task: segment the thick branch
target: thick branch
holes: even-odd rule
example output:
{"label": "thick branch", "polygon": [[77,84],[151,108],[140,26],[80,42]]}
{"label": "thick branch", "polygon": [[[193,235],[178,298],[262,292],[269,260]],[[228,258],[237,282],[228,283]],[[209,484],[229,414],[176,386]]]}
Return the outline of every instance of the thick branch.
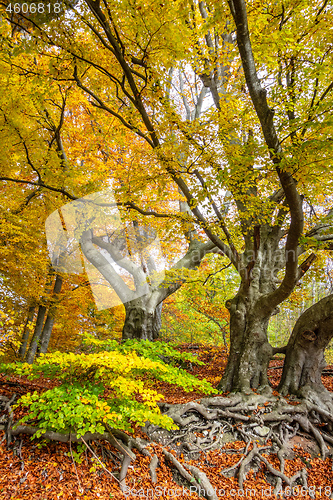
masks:
{"label": "thick branch", "polygon": [[57,188],[47,185],[42,182],[36,182],[18,179],[11,178],[7,177],[0,177],[0,181],[7,181],[16,183],[32,185],[34,186],[43,187],[51,191],[57,192],[63,194],[67,197],[72,200],[74,200],[78,199],[78,198],[70,194],[65,190],[61,188]]}
{"label": "thick branch", "polygon": [[301,263],[301,264],[298,269],[298,276],[297,278],[299,281],[308,270],[312,264],[317,258],[316,254],[312,253]]}
{"label": "thick branch", "polygon": [[297,191],[296,183],[292,176],[292,174],[281,168],[282,156],[282,151],[273,122],[274,111],[268,106],[266,92],[262,87],[258,77],[251,45],[248,26],[246,7],[244,0],[229,0],[229,6],[237,28],[237,42],[247,85],[257,115],[259,119],[266,144],[270,151],[271,157],[274,164],[282,186],[290,211],[291,221],[286,243],[286,270],[284,278],[279,288],[262,299],[260,304],[261,310],[264,314],[273,309],[282,301],[289,296],[295,285],[298,271],[297,252],[298,242],[303,230],[303,218],[302,201],[300,196]]}
{"label": "thick branch", "polygon": [[144,272],[140,266],[136,266],[131,260],[124,257],[121,254],[111,243],[106,242],[100,237],[92,237],[91,242],[106,250],[114,261],[121,267],[130,273],[133,277],[137,285],[137,289],[142,287],[147,288],[146,277]]}
{"label": "thick branch", "polygon": [[130,289],[113,268],[109,261],[95,248],[92,242],[92,234],[89,229],[82,234],[80,242],[82,250],[88,261],[92,263],[96,268],[112,286],[119,297],[123,302],[127,302],[129,300],[133,300],[135,296],[134,292]]}

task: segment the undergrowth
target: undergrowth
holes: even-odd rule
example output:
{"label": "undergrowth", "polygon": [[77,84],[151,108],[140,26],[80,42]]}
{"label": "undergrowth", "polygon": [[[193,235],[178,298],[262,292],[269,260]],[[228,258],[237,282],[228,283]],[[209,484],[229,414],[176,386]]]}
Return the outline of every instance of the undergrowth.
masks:
{"label": "undergrowth", "polygon": [[16,425],[30,424],[38,428],[34,436],[39,437],[47,431],[55,431],[63,433],[75,433],[79,438],[88,432],[102,434],[110,428],[131,431],[134,425],[143,426],[146,421],[170,430],[177,428],[171,418],[161,413],[157,403],[164,397],[151,387],[152,382],[157,380],[177,385],[187,391],[195,390],[207,394],[217,393],[207,380],[200,380],[181,369],[160,359],[166,357],[174,362],[186,361],[202,364],[194,355],[177,351],[171,346],[162,342],[149,343],[144,341],[127,341],[121,345],[114,341],[99,342],[92,339],[86,339],[86,345],[90,345],[92,352],[85,354],[63,353],[57,352],[40,356],[32,365],[25,363],[13,363],[0,366],[3,372],[20,376],[26,376],[31,380],[43,377],[60,381],[60,385],[41,393],[29,393],[21,397],[17,405],[28,408],[28,413]]}

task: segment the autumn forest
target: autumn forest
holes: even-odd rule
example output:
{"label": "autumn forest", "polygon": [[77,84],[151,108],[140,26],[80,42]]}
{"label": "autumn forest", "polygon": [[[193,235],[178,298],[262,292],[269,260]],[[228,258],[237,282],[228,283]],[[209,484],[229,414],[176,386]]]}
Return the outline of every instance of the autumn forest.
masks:
{"label": "autumn forest", "polygon": [[50,499],[219,498],[333,498],[333,120],[333,4],[331,0],[149,0],[52,0],[0,1],[0,499]]}

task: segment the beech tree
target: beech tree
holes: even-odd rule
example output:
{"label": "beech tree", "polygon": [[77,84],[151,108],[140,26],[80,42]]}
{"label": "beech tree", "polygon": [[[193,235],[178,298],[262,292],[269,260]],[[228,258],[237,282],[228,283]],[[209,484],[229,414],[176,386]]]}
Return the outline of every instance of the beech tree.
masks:
{"label": "beech tree", "polygon": [[[10,153],[2,164],[2,185],[5,196],[4,213],[9,208],[16,216],[32,220],[32,214],[43,212],[47,215],[57,206],[70,200],[80,200],[84,192],[86,181],[83,172],[78,173],[77,166],[91,168],[90,148],[94,145],[101,158],[93,164],[96,170],[95,176],[90,175],[90,182],[96,190],[100,184],[106,169],[111,168],[108,159],[121,163],[121,168],[112,170],[111,178],[122,190],[127,174],[125,153],[121,144],[115,142],[119,137],[119,133],[106,141],[102,127],[90,114],[77,105],[78,93],[69,86],[60,86],[42,74],[31,82],[27,72],[23,73],[24,91],[19,95],[22,75],[18,75],[17,69],[26,56],[25,48],[18,46],[18,56],[13,56],[10,49],[13,38],[11,33],[3,53],[4,58],[3,87],[6,91],[6,100],[1,110],[4,142]],[[93,230],[84,230],[79,241],[84,255],[89,259],[116,290],[125,307],[125,318],[122,338],[137,338],[153,340],[158,337],[161,324],[162,300],[181,286],[185,278],[176,271],[184,268],[195,269],[207,252],[217,251],[212,243],[200,241],[194,229],[187,230],[183,228],[179,235],[184,239],[183,232],[187,235],[188,243],[173,247],[177,255],[186,254],[180,260],[172,256],[172,268],[165,280],[154,286],[148,277],[157,270],[152,255],[141,256],[142,263],[136,265],[128,259],[128,248],[126,253],[126,239],[120,235],[112,240],[93,234]],[[29,348],[27,345],[31,330],[24,328],[19,356],[32,363],[36,353],[46,353],[56,315],[56,300],[61,288],[66,266],[53,265],[49,274],[49,283],[43,296],[39,287],[32,301],[37,307],[35,326]],[[139,228],[137,219],[139,214],[135,211],[129,216],[130,203],[119,201],[119,208],[125,207],[128,228],[124,228],[125,233],[129,230],[136,241],[131,242],[137,247],[141,246],[139,240],[144,238],[144,221]],[[114,271],[112,266],[96,248],[107,252],[123,269],[131,274],[136,288],[145,287],[145,293],[136,294]],[[89,130],[85,144],[77,134],[76,121],[81,130]],[[45,67],[45,59],[33,59],[33,71],[40,71],[38,64]],[[175,201],[183,213],[188,209],[183,201],[178,202],[179,195],[177,191]],[[29,305],[27,323],[31,323],[31,311],[36,309]],[[23,269],[29,257],[25,255],[20,265]],[[47,263],[43,252],[42,261],[46,275]],[[20,175],[15,178],[18,164],[20,168]],[[45,203],[43,208],[39,207],[40,200]],[[32,296],[31,284],[26,280]],[[124,250],[126,255],[122,255],[119,246]],[[9,274],[13,278],[14,274],[12,268]],[[3,218],[4,227],[9,223]],[[52,287],[54,293],[48,299]],[[201,111],[198,104],[197,113]]]}
{"label": "beech tree", "polygon": [[[122,336],[123,340],[135,338],[145,340],[153,340],[158,337],[161,324],[161,309],[163,300],[178,289],[184,281],[183,273],[178,271],[196,269],[206,254],[217,250],[213,243],[192,239],[184,256],[178,260],[168,269],[168,255],[164,255],[160,248],[155,229],[138,222],[137,217],[132,221],[129,217],[122,223],[120,215],[115,210],[117,205],[113,200],[112,192],[102,191],[68,204],[61,212],[61,218],[56,210],[46,221],[47,233],[53,266],[59,273],[70,271],[81,265],[80,259],[83,255],[86,259],[84,264],[95,298],[97,309],[104,309],[119,304],[114,302],[113,290],[125,308],[126,313]],[[75,243],[75,234],[79,235]],[[177,248],[177,255],[182,250]],[[67,227],[65,232],[61,226]]]}
{"label": "beech tree", "polygon": [[[300,430],[313,434],[324,458],[328,452],[326,443],[333,444],[332,396],[320,384],[324,350],[332,335],[332,295],[324,298],[301,315],[286,346],[274,349],[268,340],[267,329],[270,319],[298,285],[320,251],[332,250],[332,186],[331,171],[332,115],[331,46],[332,6],[328,0],[308,2],[222,0],[161,2],[140,0],[83,0],[46,22],[30,15],[6,16],[13,29],[8,34],[8,25],[1,25],[7,50],[7,61],[24,79],[37,78],[45,92],[46,82],[63,87],[70,84],[79,104],[74,118],[76,134],[68,136],[69,160],[64,173],[61,151],[56,152],[59,163],[46,168],[10,168],[10,176],[1,174],[7,190],[10,183],[31,186],[60,194],[49,212],[62,209],[65,204],[112,185],[117,207],[125,212],[129,225],[138,228],[137,241],[142,237],[139,227],[164,228],[165,244],[172,252],[175,236],[186,235],[185,258],[174,265],[175,279],[155,287],[146,258],[137,268],[119,246],[120,239],[95,231],[88,216],[76,236],[87,259],[125,299],[129,290],[115,278],[105,253],[128,269],[145,292],[137,302],[129,300],[130,335],[149,338],[156,310],[165,296],[174,291],[209,250],[230,263],[239,277],[239,290],[226,303],[230,316],[230,354],[219,390],[231,392],[227,397],[211,397],[176,405],[162,404],[163,418],[155,419],[151,412],[128,414],[138,394],[151,403],[150,391],[123,378],[113,403],[126,411],[125,425],[130,419],[143,427],[147,436],[184,452],[182,462],[164,449],[164,454],[189,484],[204,488],[207,499],[218,500],[208,476],[186,460],[199,450],[207,451],[220,446],[226,427],[247,443],[242,458],[235,464],[241,489],[251,462],[262,462],[276,480],[274,493],[278,495],[283,482],[291,487],[298,481],[307,489],[306,469],[299,470],[290,478],[284,470],[288,439]],[[154,366],[146,359],[133,356],[137,361],[105,352],[84,356],[56,354],[41,359],[31,367],[7,365],[6,373],[54,373],[53,364],[73,381],[73,375],[88,379],[100,373],[103,387],[110,378],[108,366],[118,374],[130,366],[137,372]],[[52,392],[45,408],[44,395],[26,399],[41,427],[21,426],[12,431],[9,417],[7,443],[15,433],[35,434],[58,440],[71,440],[71,429],[49,411],[54,400],[59,402],[59,391]],[[85,439],[121,439],[124,456],[119,479],[122,490],[133,447],[151,458],[150,468],[154,477],[159,463],[141,441],[110,427],[106,436],[99,424]],[[270,359],[279,351],[286,356],[279,390],[298,403],[271,393],[267,372]],[[159,343],[128,342],[133,349],[159,351]],[[269,448],[281,461],[278,471],[266,457]],[[172,434],[172,426],[161,429],[167,416],[181,429]],[[81,158],[74,135],[82,141],[87,156]],[[85,418],[75,432],[90,430]],[[102,421],[118,427],[110,414]],[[257,447],[258,435],[266,440],[266,446]],[[15,52],[25,51],[18,66]],[[123,406],[122,393],[131,400]],[[128,349],[117,343],[116,350]],[[97,409],[96,398],[89,399]],[[71,120],[64,114],[64,124]]]}
{"label": "beech tree", "polygon": [[[71,157],[72,147],[76,149],[75,132],[66,122],[66,134],[62,128],[65,106],[69,105],[68,119],[75,120],[73,110],[74,94],[69,95],[69,87],[44,87],[38,78],[32,82],[25,79],[22,87],[21,76],[7,64],[9,58],[13,64],[18,63],[23,54],[13,57],[4,49],[2,53],[1,72],[1,83],[2,91],[0,108],[1,136],[1,175],[10,179],[19,171],[18,182],[7,180],[1,183],[0,236],[0,250],[1,308],[15,318],[15,328],[7,344],[16,343],[9,353],[31,363],[36,355],[47,351],[55,322],[56,335],[50,345],[67,349],[79,343],[78,332],[89,331],[93,324],[97,331],[100,318],[96,320],[88,313],[92,298],[86,287],[90,285],[85,275],[75,277],[56,273],[51,267],[46,246],[45,227],[45,217],[64,201],[61,189],[61,177],[66,174],[68,182],[73,174],[80,185],[79,177],[72,168],[70,176],[66,171],[67,154]],[[86,147],[81,139],[81,155],[88,161]],[[48,182],[47,175],[51,175],[54,186],[43,187],[43,182]],[[100,168],[96,173],[96,186],[98,176],[104,174]],[[111,314],[109,316],[109,327],[113,326]]]}
{"label": "beech tree", "polygon": [[[220,386],[220,390],[250,392],[252,388],[270,391],[267,374],[268,363],[277,350],[268,343],[267,328],[270,318],[289,295],[315,258],[315,251],[330,247],[332,221],[330,171],[332,91],[330,72],[332,60],[329,30],[332,20],[332,9],[327,1],[294,3],[274,2],[263,5],[242,0],[196,2],[175,1],[166,5],[153,1],[148,4],[142,1],[103,2],[86,0],[46,25],[23,15],[24,22],[7,17],[9,22],[30,35],[24,42],[38,48],[39,56],[49,60],[49,65],[38,68],[39,75],[50,75],[57,82],[70,81],[82,92],[92,117],[100,124],[100,131],[118,126],[130,132],[142,146],[146,159],[140,161],[147,178],[160,186],[151,198],[142,197],[143,185],[133,182],[119,188],[121,204],[149,219],[181,219],[190,244],[206,245],[228,258],[241,277],[239,291],[226,304],[230,313],[230,352],[228,364]],[[167,200],[170,185],[177,186],[187,210],[158,209],[157,201]],[[86,235],[91,251],[97,251],[93,236]],[[301,349],[296,342],[284,348],[288,359],[288,349]],[[286,362],[285,378],[294,367]],[[31,68],[27,64],[23,70],[27,76]]]}

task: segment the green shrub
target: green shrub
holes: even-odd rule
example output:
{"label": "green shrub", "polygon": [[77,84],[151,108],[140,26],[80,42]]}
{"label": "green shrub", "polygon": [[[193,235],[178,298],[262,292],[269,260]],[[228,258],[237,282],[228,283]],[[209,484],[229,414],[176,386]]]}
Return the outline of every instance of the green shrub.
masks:
{"label": "green shrub", "polygon": [[167,415],[162,415],[157,403],[164,397],[151,387],[152,381],[157,380],[177,385],[188,391],[196,390],[207,394],[217,392],[205,379],[201,381],[184,371],[161,361],[158,356],[167,356],[178,360],[185,359],[197,362],[196,358],[188,354],[183,355],[166,344],[160,342],[151,344],[143,341],[129,341],[123,344],[112,341],[107,344],[108,351],[95,352],[90,354],[56,353],[40,356],[33,365],[14,363],[1,366],[4,372],[27,376],[30,380],[42,376],[60,381],[61,385],[40,394],[36,392],[24,396],[19,400],[18,404],[29,408],[29,413],[19,423],[31,421],[39,430],[37,437],[49,430],[67,433],[71,432],[81,436],[88,432],[103,434],[109,427],[130,431],[133,424],[142,426],[147,421],[167,429],[177,428]]}

